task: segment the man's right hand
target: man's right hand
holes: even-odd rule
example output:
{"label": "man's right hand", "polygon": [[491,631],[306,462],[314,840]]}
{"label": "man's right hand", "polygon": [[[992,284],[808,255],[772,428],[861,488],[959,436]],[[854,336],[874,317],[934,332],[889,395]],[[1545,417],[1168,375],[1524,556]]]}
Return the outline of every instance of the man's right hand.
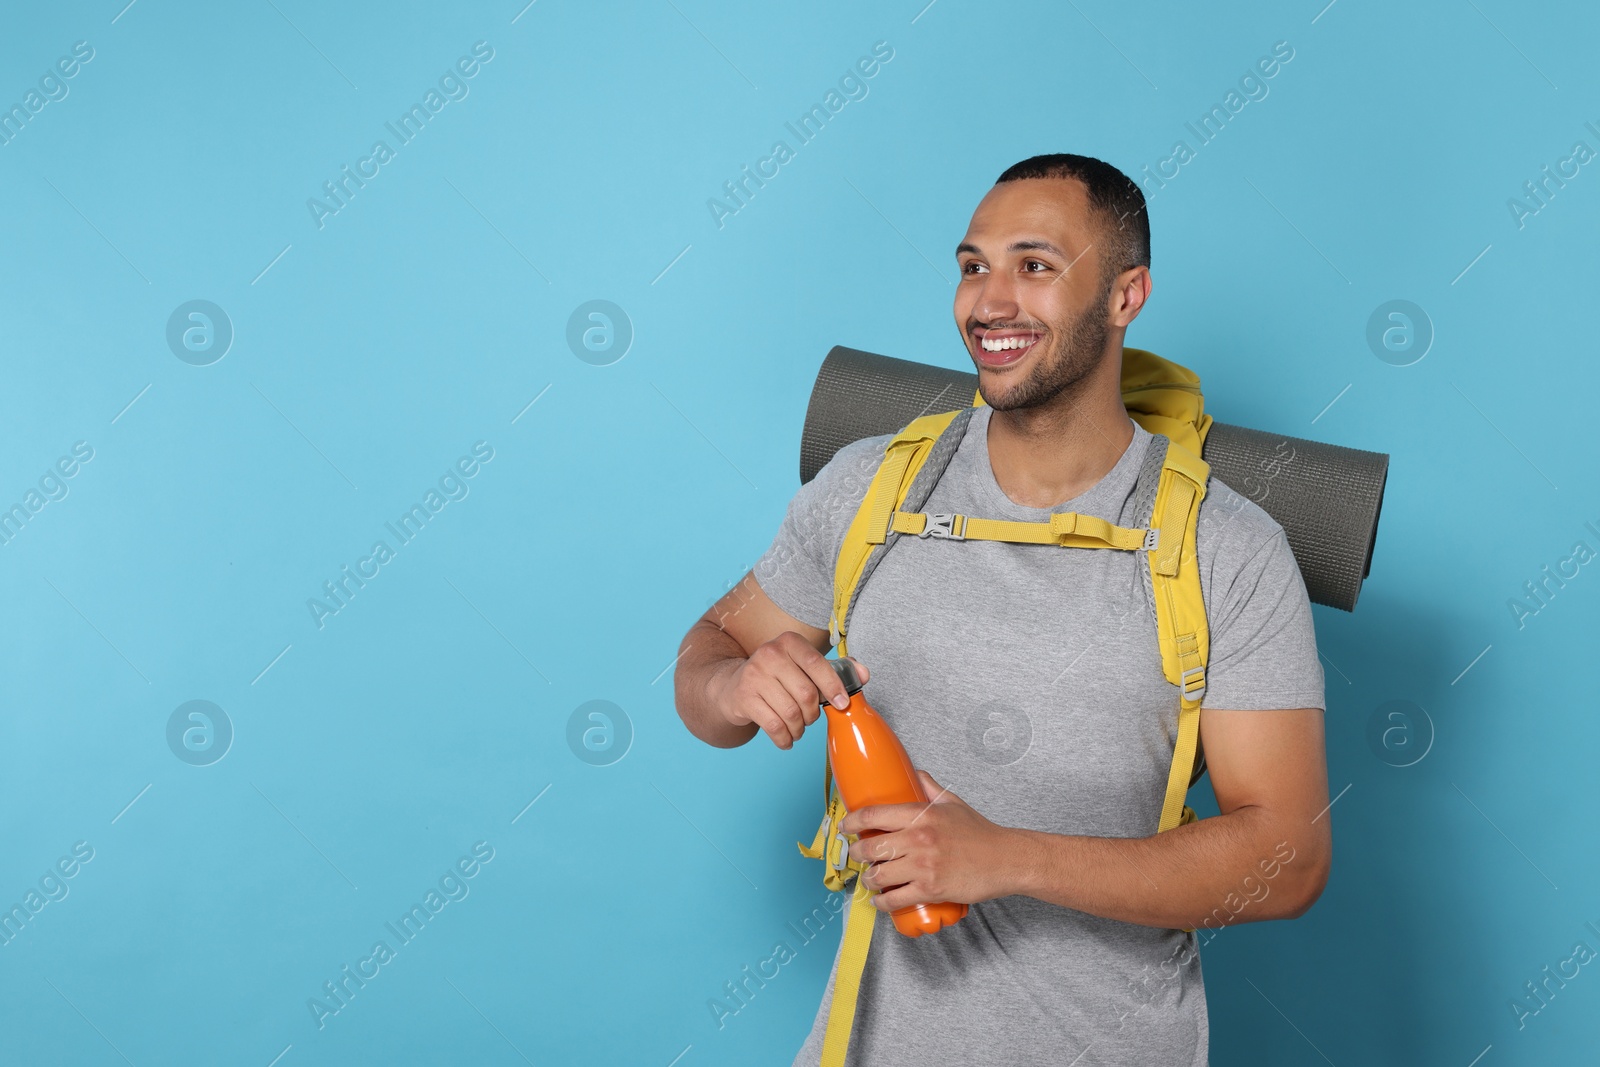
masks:
{"label": "man's right hand", "polygon": [[[738,747],[764,731],[780,749],[790,749],[820,714],[819,702],[845,696],[843,686],[825,656],[834,647],[829,630],[798,620],[774,604],[750,572],[692,625],[680,646],[674,682],[675,704],[681,718],[695,736],[717,747]],[[859,673],[864,682],[868,674],[863,666]]]}
{"label": "man's right hand", "polygon": [[[821,714],[820,703],[826,700],[843,709],[849,700],[844,686],[828,661],[801,633],[786,631],[759,645],[746,659],[731,660],[712,680],[707,690],[718,713],[731,725],[741,726],[753,723],[768,735],[778,748],[788,750]],[[866,667],[856,661],[863,683],[869,678]]]}

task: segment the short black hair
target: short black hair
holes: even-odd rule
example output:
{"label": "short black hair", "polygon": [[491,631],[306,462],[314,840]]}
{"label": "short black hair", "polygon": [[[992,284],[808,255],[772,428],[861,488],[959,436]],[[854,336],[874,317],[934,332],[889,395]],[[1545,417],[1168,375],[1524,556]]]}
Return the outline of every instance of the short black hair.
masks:
{"label": "short black hair", "polygon": [[1150,231],[1145,198],[1138,185],[1115,167],[1099,159],[1076,154],[1056,153],[1035,156],[1014,164],[1000,175],[996,183],[1035,178],[1069,178],[1078,180],[1086,186],[1091,214],[1097,217],[1102,236],[1100,241],[1101,283],[1105,287],[1122,271],[1138,266],[1150,267]]}

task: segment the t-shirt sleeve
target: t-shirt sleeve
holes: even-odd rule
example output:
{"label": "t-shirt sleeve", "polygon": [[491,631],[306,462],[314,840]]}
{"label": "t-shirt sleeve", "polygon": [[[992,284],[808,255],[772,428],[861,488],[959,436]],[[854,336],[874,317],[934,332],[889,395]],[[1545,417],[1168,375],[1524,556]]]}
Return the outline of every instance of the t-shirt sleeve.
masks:
{"label": "t-shirt sleeve", "polygon": [[1208,593],[1210,650],[1203,709],[1258,710],[1325,708],[1324,677],[1317,650],[1310,603],[1301,573],[1283,531],[1278,527],[1229,576],[1218,576],[1226,585]]}
{"label": "t-shirt sleeve", "polygon": [[802,485],[791,500],[773,543],[752,568],[757,583],[777,607],[804,624],[828,630],[832,608],[835,562],[846,531],[864,497],[891,434],[856,441],[841,448],[810,482]]}

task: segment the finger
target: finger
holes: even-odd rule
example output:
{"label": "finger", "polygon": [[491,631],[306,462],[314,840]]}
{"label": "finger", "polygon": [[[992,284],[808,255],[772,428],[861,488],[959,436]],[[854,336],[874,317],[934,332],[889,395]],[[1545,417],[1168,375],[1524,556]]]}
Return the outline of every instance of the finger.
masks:
{"label": "finger", "polygon": [[895,835],[873,835],[865,838],[860,838],[850,845],[850,858],[876,864],[899,860],[901,850],[893,839]]}
{"label": "finger", "polygon": [[[795,705],[798,725],[802,731],[804,726],[816,721],[820,714],[817,686],[807,671],[792,659],[785,659],[778,664],[771,677],[785,690],[788,697]],[[816,652],[807,646],[809,651]]]}
{"label": "finger", "polygon": [[786,724],[779,715],[763,702],[761,710],[753,714],[752,719],[780,750],[792,748],[793,740]]}
{"label": "finger", "polygon": [[894,912],[906,907],[935,902],[919,887],[912,882],[875,895],[872,899],[873,906],[884,912]]}
{"label": "finger", "polygon": [[918,769],[917,774],[931,803],[964,803],[959,796],[942,786],[926,771]]}
{"label": "finger", "polygon": [[892,863],[874,864],[861,875],[867,879],[866,887],[876,892],[891,891],[914,881],[915,874],[906,861],[901,860]]}
{"label": "finger", "polygon": [[928,806],[926,802],[911,802],[906,804],[886,805],[873,805],[848,813],[839,828],[847,834],[853,833],[858,834],[865,830],[877,830],[892,832],[908,826],[917,819]]}
{"label": "finger", "polygon": [[764,693],[758,692],[753,698],[748,712],[753,720],[772,740],[775,745],[781,749],[787,749],[793,746],[794,737],[787,722],[779,711],[772,706]]}
{"label": "finger", "polygon": [[814,703],[818,696],[841,709],[848,705],[848,696],[844,685],[827,659],[803,639],[796,635],[790,651],[793,664],[808,682],[811,692],[811,698]]}
{"label": "finger", "polygon": [[778,679],[769,677],[762,680],[758,691],[767,705],[783,722],[790,743],[797,740],[803,734],[805,723],[801,706],[797,704],[788,690]]}

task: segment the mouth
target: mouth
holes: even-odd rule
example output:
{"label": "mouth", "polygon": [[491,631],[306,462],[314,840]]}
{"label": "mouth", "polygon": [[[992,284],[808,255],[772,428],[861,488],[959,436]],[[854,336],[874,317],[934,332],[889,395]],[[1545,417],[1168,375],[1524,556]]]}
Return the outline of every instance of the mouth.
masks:
{"label": "mouth", "polygon": [[975,356],[982,367],[999,368],[1018,363],[1044,336],[1037,331],[1023,330],[993,330],[977,326],[971,333],[976,343]]}

